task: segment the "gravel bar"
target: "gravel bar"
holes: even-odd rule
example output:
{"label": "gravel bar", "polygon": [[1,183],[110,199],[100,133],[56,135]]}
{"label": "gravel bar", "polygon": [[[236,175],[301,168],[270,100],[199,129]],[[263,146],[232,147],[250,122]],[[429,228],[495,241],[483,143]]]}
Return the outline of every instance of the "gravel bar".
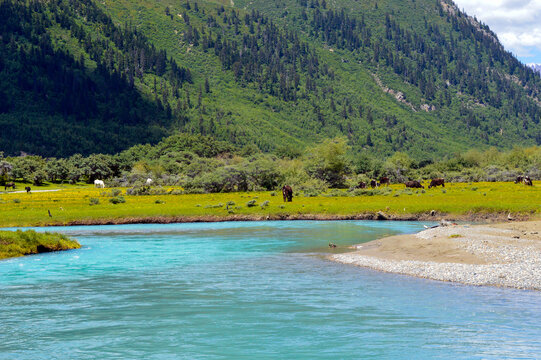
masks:
{"label": "gravel bar", "polygon": [[[524,289],[541,290],[541,238],[536,230],[541,228],[541,222],[525,222],[478,226],[460,225],[442,226],[425,230],[417,234],[399,236],[400,243],[390,251],[388,246],[393,247],[392,240],[390,244],[383,239],[357,246],[357,251],[348,253],[330,255],[330,259],[341,263],[365,267],[381,271],[443,281],[447,281],[479,286],[492,286]],[[441,257],[434,255],[428,261],[423,254],[430,250],[433,255],[444,243],[446,248],[445,256]],[[470,263],[461,262],[459,255],[456,260],[449,261],[449,256],[453,256],[453,252],[470,255]],[[408,251],[409,255],[400,256]],[[472,258],[478,260],[471,263]]]}

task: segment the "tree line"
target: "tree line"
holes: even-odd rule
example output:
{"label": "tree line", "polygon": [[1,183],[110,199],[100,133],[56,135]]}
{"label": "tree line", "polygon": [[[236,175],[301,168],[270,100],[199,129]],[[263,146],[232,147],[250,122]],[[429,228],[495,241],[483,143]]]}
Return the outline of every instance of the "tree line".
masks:
{"label": "tree line", "polygon": [[295,190],[311,194],[319,194],[330,188],[346,188],[355,189],[360,183],[385,176],[395,183],[444,177],[447,182],[496,181],[512,181],[518,175],[526,174],[535,179],[541,178],[541,147],[519,148],[503,151],[492,148],[485,150],[473,150],[436,161],[432,159],[416,160],[401,152],[397,152],[386,158],[366,153],[356,154],[352,153],[345,138],[327,139],[298,153],[285,151],[275,154],[264,154],[249,148],[239,148],[207,136],[180,134],[170,137],[155,145],[138,145],[115,155],[95,154],[85,157],[77,154],[67,158],[45,158],[37,156],[4,157],[0,152],[0,185],[13,180],[41,185],[45,182],[64,183],[92,182],[96,180],[104,180],[108,186],[132,186],[144,188],[147,178],[153,179],[153,184],[159,186],[182,186],[188,193],[202,193],[265,190],[275,190],[286,184],[293,186]]}

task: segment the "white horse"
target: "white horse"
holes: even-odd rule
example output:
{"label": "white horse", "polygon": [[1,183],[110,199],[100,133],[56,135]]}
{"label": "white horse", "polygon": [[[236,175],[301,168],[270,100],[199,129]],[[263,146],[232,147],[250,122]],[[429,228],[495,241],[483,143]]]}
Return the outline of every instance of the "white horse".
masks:
{"label": "white horse", "polygon": [[154,181],[150,178],[147,178],[146,183],[147,186],[150,186],[153,182]]}
{"label": "white horse", "polygon": [[103,180],[95,180],[94,183],[95,187],[98,188],[105,188],[105,185]]}

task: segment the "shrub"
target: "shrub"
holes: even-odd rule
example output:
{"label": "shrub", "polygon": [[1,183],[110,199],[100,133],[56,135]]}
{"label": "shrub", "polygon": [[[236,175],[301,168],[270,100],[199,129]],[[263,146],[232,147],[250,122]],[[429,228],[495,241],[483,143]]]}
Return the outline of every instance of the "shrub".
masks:
{"label": "shrub", "polygon": [[126,194],[129,195],[133,196],[150,195],[150,190],[151,190],[150,186],[135,186],[131,188],[126,190]]}
{"label": "shrub", "polygon": [[13,202],[17,204],[18,204],[22,201],[20,199],[16,198],[12,200],[14,201]]}
{"label": "shrub", "polygon": [[89,205],[98,205],[99,203],[99,199],[97,198],[90,198],[89,201]]}
{"label": "shrub", "polygon": [[256,202],[255,198],[254,200],[251,200],[246,203],[246,206],[249,207],[253,207],[257,205]]}
{"label": "shrub", "polygon": [[125,203],[126,201],[124,197],[122,196],[117,196],[110,199],[109,200],[110,203],[114,204]]}
{"label": "shrub", "polygon": [[212,205],[206,205],[205,208],[222,208],[223,206],[223,205],[221,202],[220,204]]}
{"label": "shrub", "polygon": [[264,201],[260,206],[263,210],[264,209],[268,206],[270,202],[267,200],[268,201]]}
{"label": "shrub", "polygon": [[273,190],[270,194],[271,198],[272,197],[276,196],[276,192],[274,191]]}
{"label": "shrub", "polygon": [[119,189],[112,189],[111,192],[111,196],[114,197],[118,196],[120,195],[122,191]]}
{"label": "shrub", "polygon": [[327,193],[322,196],[331,197],[344,197],[350,195],[346,192],[338,189],[332,189]]}
{"label": "shrub", "polygon": [[158,199],[156,199],[155,202],[155,204],[165,204],[165,201]]}
{"label": "shrub", "polygon": [[314,189],[307,189],[303,191],[304,198],[305,197],[316,197],[320,195],[320,192]]}

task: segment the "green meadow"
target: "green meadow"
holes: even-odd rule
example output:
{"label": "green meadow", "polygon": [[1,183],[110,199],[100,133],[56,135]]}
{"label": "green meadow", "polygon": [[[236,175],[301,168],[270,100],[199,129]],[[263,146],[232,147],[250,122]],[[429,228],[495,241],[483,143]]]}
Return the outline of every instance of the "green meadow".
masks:
{"label": "green meadow", "polygon": [[[246,192],[176,195],[183,190],[177,187],[164,188],[166,195],[154,195],[132,196],[126,195],[126,188],[115,188],[97,189],[88,185],[71,186],[51,185],[44,187],[33,187],[32,194],[7,192],[0,192],[0,227],[61,225],[73,223],[114,223],[146,221],[169,221],[173,218],[179,221],[195,221],[248,218],[311,218],[337,218],[355,216],[367,217],[378,212],[383,212],[393,218],[399,219],[427,217],[433,209],[437,212],[438,217],[459,218],[501,217],[510,213],[514,216],[533,218],[540,216],[541,204],[541,187],[518,185],[511,182],[482,182],[478,183],[454,183],[441,187],[428,189],[425,182],[425,189],[406,189],[402,183],[386,187],[349,191],[336,189],[312,198],[296,192],[292,203],[284,203],[280,192]],[[57,191],[37,192],[44,189]],[[17,189],[25,188],[22,183]]]}

